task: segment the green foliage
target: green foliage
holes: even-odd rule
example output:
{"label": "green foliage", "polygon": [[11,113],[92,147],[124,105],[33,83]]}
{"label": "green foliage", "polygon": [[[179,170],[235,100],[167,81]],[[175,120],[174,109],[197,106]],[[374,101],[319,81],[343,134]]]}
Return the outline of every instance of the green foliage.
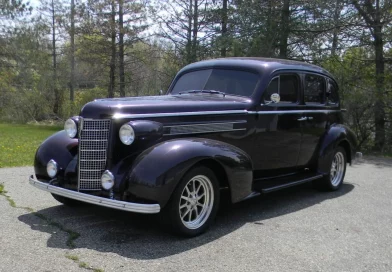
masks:
{"label": "green foliage", "polygon": [[49,136],[62,129],[61,127],[55,126],[22,125],[8,124],[0,124],[0,168],[18,166],[27,166],[33,164],[34,155],[39,145]]}

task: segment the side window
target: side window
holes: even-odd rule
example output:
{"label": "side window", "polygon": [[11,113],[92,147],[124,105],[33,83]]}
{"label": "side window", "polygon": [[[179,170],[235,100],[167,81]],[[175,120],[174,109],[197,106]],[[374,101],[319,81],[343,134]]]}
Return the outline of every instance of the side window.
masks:
{"label": "side window", "polygon": [[271,102],[270,98],[272,94],[277,93],[280,95],[280,101],[283,102],[290,102],[294,103],[297,102],[299,86],[299,81],[297,76],[295,75],[280,75],[280,76],[273,78],[265,92],[264,96],[265,100],[266,103]]}
{"label": "side window", "polygon": [[328,85],[327,94],[328,104],[331,105],[338,105],[339,103],[338,88],[336,84],[333,80],[329,79],[328,80]]}
{"label": "side window", "polygon": [[325,102],[325,81],[324,77],[316,75],[307,74],[305,77],[304,96],[305,103],[311,103],[324,104]]}

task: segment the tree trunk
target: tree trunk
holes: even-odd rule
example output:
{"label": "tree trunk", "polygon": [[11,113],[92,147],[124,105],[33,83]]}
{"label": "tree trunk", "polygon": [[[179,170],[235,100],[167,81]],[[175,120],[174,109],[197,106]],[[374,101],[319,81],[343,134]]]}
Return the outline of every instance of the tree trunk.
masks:
{"label": "tree trunk", "polygon": [[189,11],[188,18],[187,36],[186,51],[186,56],[187,64],[191,63],[192,61],[192,56],[191,58],[192,52],[192,27],[193,9],[193,0],[189,0],[189,8],[188,13]]}
{"label": "tree trunk", "polygon": [[75,42],[74,38],[75,34],[75,21],[74,23],[75,15],[75,5],[74,0],[71,0],[71,28],[70,32],[71,52],[71,66],[70,85],[70,101],[74,102],[74,90],[75,72]]}
{"label": "tree trunk", "polygon": [[60,107],[61,99],[58,87],[57,86],[57,65],[56,44],[56,32],[55,34],[56,29],[55,20],[55,13],[54,0],[51,1],[52,15],[52,52],[53,70],[52,77],[53,75],[52,81],[55,98],[53,109],[54,114],[58,115],[60,111]]}
{"label": "tree trunk", "polygon": [[281,14],[281,21],[280,34],[279,53],[279,57],[285,59],[287,58],[288,54],[287,55],[288,49],[288,41],[289,33],[290,27],[289,29],[290,9],[290,0],[284,0],[282,9]]}
{"label": "tree trunk", "polygon": [[197,46],[198,46],[197,42],[198,30],[198,0],[194,0],[194,4],[193,23],[193,28],[192,47],[192,62],[195,62],[197,59]]}
{"label": "tree trunk", "polygon": [[112,0],[111,3],[111,54],[110,69],[109,76],[108,97],[111,98],[115,97],[114,96],[115,82],[115,69],[116,49],[116,34],[115,23],[116,25],[115,17],[116,13],[115,12],[115,0]]}
{"label": "tree trunk", "polygon": [[221,31],[222,44],[221,51],[221,57],[226,57],[227,49],[227,33],[228,15],[228,0],[223,0],[222,14]]}
{"label": "tree trunk", "polygon": [[335,5],[333,21],[334,19],[334,26],[332,42],[331,55],[334,56],[336,55],[336,51],[338,46],[338,41],[339,27],[339,23],[340,13],[342,9],[342,8],[341,4],[342,0],[336,0]]}
{"label": "tree trunk", "polygon": [[119,0],[119,89],[120,95],[121,97],[125,97],[125,77],[124,58],[124,39],[123,18],[123,0]]}
{"label": "tree trunk", "polygon": [[384,147],[385,143],[385,119],[384,98],[384,75],[385,65],[383,53],[383,44],[382,27],[379,23],[374,29],[375,62],[376,62],[376,98],[374,106],[375,122],[375,142],[374,149],[377,151],[382,151]]}

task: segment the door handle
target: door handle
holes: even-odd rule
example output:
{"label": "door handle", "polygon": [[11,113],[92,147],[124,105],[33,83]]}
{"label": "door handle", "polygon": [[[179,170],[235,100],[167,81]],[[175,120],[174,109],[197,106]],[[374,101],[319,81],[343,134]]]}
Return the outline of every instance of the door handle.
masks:
{"label": "door handle", "polygon": [[299,121],[304,121],[309,120],[313,120],[313,117],[302,117],[296,120]]}

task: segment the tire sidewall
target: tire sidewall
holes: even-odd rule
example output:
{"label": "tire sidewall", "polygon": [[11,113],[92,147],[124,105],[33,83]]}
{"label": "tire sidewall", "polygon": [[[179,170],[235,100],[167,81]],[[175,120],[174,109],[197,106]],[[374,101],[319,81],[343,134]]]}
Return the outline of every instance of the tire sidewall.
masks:
{"label": "tire sidewall", "polygon": [[[219,187],[219,183],[214,173],[210,168],[203,166],[197,166],[192,168],[185,174],[181,180],[173,193],[171,198],[166,208],[168,215],[170,219],[170,224],[174,232],[190,237],[196,236],[206,231],[213,221],[215,217],[219,207],[220,196]],[[208,218],[203,225],[196,229],[190,229],[185,226],[182,221],[180,216],[179,205],[180,199],[182,194],[185,187],[191,179],[198,175],[203,175],[207,177],[210,181],[212,185],[213,189],[214,200],[212,209],[210,214]]]}

